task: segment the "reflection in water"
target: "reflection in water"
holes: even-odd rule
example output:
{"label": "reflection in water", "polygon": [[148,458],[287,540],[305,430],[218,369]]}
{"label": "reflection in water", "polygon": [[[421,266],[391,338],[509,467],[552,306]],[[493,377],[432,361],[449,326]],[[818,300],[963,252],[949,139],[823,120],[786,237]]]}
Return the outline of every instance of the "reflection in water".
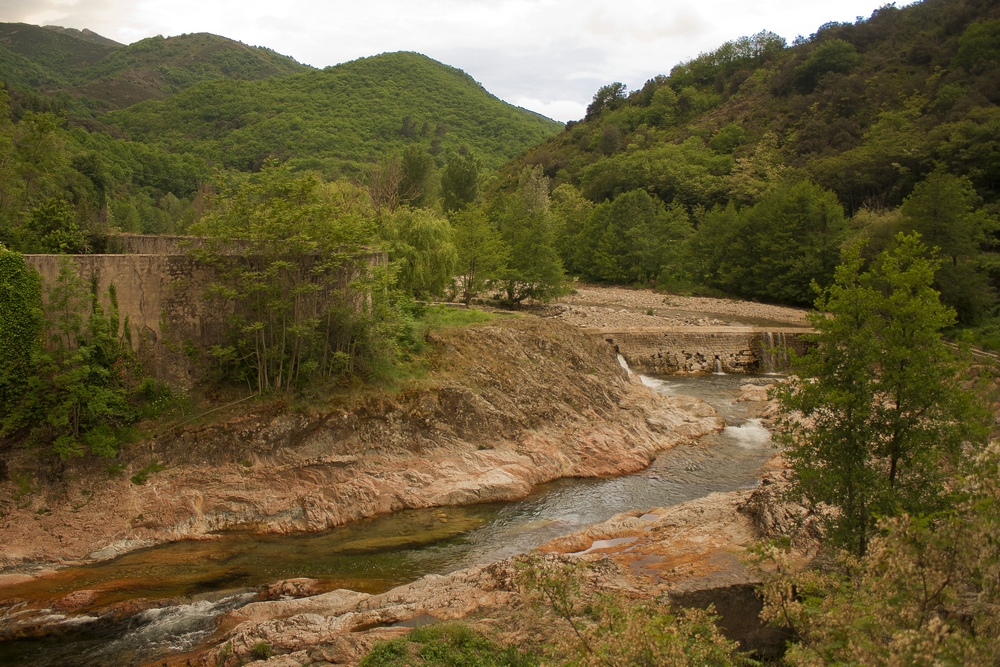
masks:
{"label": "reflection in water", "polygon": [[253,596],[246,589],[285,578],[308,577],[325,580],[327,589],[342,588],[378,593],[432,572],[442,574],[473,565],[491,562],[536,548],[545,542],[625,511],[671,505],[715,493],[754,487],[761,467],[772,455],[769,436],[758,420],[748,419],[752,405],[734,401],[748,376],[720,375],[708,377],[642,378],[644,383],[665,394],[699,396],[714,406],[729,425],[721,432],[664,453],[646,470],[633,475],[607,479],[563,479],[537,488],[530,496],[518,502],[405,511],[361,521],[328,532],[285,535],[260,535],[244,532],[225,533],[212,540],[179,542],[134,552],[105,563],[63,570],[50,577],[0,591],[2,599],[52,600],[78,589],[98,590],[97,606],[134,598],[171,599],[184,604],[146,611],[112,627],[83,627],[59,637],[0,643],[0,664],[49,665],[72,664],[87,665],[128,665],[189,649],[207,636],[215,616],[244,604]]}

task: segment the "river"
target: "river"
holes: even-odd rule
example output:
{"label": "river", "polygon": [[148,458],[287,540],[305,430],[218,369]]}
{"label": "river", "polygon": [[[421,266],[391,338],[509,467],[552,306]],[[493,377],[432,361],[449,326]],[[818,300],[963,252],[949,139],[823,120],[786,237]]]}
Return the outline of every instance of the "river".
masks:
{"label": "river", "polygon": [[736,374],[690,377],[642,378],[644,383],[667,395],[694,395],[712,404],[729,425],[722,432],[662,453],[650,467],[638,474],[606,479],[565,479],[541,486],[522,501],[396,512],[320,533],[262,535],[246,532],[223,533],[215,540],[178,542],[139,550],[102,563],[64,569],[51,576],[0,590],[0,600],[18,598],[37,601],[54,600],[76,590],[97,590],[99,606],[138,599],[165,600],[164,605],[115,620],[68,617],[57,635],[0,643],[0,664],[44,667],[69,664],[94,667],[136,665],[170,654],[191,650],[212,633],[216,616],[252,601],[258,586],[294,576],[321,579],[327,589],[342,588],[378,593],[431,573],[442,574],[521,553],[624,511],[673,505],[714,493],[753,488],[773,451],[767,431],[750,415],[755,405],[736,402],[741,384],[766,380]]}

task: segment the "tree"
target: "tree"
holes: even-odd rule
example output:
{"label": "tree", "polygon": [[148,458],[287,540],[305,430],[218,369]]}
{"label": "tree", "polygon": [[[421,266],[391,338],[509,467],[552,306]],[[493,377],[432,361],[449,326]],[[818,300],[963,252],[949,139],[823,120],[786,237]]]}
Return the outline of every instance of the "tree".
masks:
{"label": "tree", "polygon": [[[68,258],[63,259],[57,279],[45,289],[44,319],[39,324],[42,302],[37,278],[25,277],[20,282],[28,289],[23,296],[7,302],[5,310],[16,313],[21,323],[13,364],[5,364],[4,371],[17,370],[23,375],[18,383],[7,383],[0,407],[0,436],[18,434],[28,442],[45,445],[62,458],[81,456],[87,451],[104,456],[115,455],[118,443],[116,428],[132,424],[137,417],[136,402],[140,399],[142,372],[132,347],[128,318],[121,326],[115,288],[112,284],[103,298],[107,308],[102,303],[95,279],[88,287]],[[23,344],[29,343],[30,359],[25,366]],[[9,333],[19,333],[15,327]]]}
{"label": "tree", "polygon": [[619,108],[623,105],[626,99],[627,86],[619,81],[603,86],[594,95],[592,103],[587,108],[585,119],[592,120],[600,116],[605,109],[612,110]]}
{"label": "tree", "polygon": [[400,208],[394,214],[383,219],[381,233],[388,246],[390,260],[398,267],[397,284],[399,288],[417,298],[426,298],[431,295],[441,295],[453,277],[457,258],[456,249],[452,242],[452,230],[449,221],[425,209]]}
{"label": "tree", "polygon": [[585,233],[593,237],[593,243],[581,242],[580,247],[592,250],[588,271],[583,274],[589,278],[620,283],[646,283],[658,277],[669,265],[672,274],[682,242],[692,233],[686,210],[675,204],[668,208],[658,199],[650,195],[644,190],[635,190],[620,195],[610,202],[605,202],[595,207]]}
{"label": "tree", "polygon": [[287,166],[268,161],[258,175],[221,182],[211,210],[191,231],[212,239],[197,256],[216,268],[219,279],[210,286],[207,294],[233,310],[228,344],[214,348],[212,352],[230,370],[232,377],[255,385],[258,392],[286,389],[301,383],[352,373],[383,355],[387,346],[378,333],[382,297],[386,293],[388,276],[379,266],[370,243],[375,237],[375,224],[368,210],[359,207],[359,192],[350,186],[322,184],[314,174],[293,174]]}
{"label": "tree", "polygon": [[372,205],[377,215],[381,215],[384,211],[390,213],[394,212],[399,204],[401,192],[401,186],[405,177],[403,167],[400,160],[396,157],[383,159],[366,167],[364,183]]}
{"label": "tree", "polygon": [[706,215],[688,244],[687,252],[693,275],[710,285],[741,296],[763,298],[786,303],[807,303],[813,292],[811,283],[827,284],[832,276],[847,225],[842,208],[835,195],[808,181],[801,182],[774,189],[753,206],[738,211],[734,205],[724,208],[718,207]]}
{"label": "tree", "polygon": [[479,181],[480,165],[470,152],[463,155],[458,155],[451,159],[445,168],[441,177],[441,186],[442,206],[446,212],[456,211],[476,202],[479,198]]}
{"label": "tree", "polygon": [[976,22],[969,26],[959,40],[959,49],[954,61],[956,65],[963,67],[967,70],[971,71],[986,67],[1000,60],[1000,19],[989,19]]}
{"label": "tree", "polygon": [[405,148],[401,159],[402,173],[402,179],[399,185],[399,200],[414,207],[426,207],[434,203],[436,169],[433,157],[419,144]]}
{"label": "tree", "polygon": [[862,60],[853,44],[840,39],[825,40],[814,49],[804,62],[795,68],[795,74],[797,78],[797,84],[802,91],[806,93],[812,92],[822,76],[830,72],[845,74],[849,72]]}
{"label": "tree", "polygon": [[483,210],[469,207],[453,215],[451,219],[454,235],[454,241],[457,252],[457,269],[462,278],[463,299],[466,305],[492,281],[501,275],[509,260],[510,250],[495,227],[491,224]]}
{"label": "tree", "polygon": [[582,271],[576,260],[579,245],[582,241],[581,236],[593,211],[594,205],[587,199],[571,184],[562,184],[555,188],[551,194],[550,210],[553,216],[555,245],[564,266],[571,275],[579,275]]}
{"label": "tree", "polygon": [[546,300],[559,293],[564,279],[563,267],[554,246],[554,223],[549,208],[548,180],[544,175],[541,165],[522,169],[516,192],[511,195],[501,194],[494,199],[489,210],[489,216],[499,230],[501,237],[510,249],[510,258],[501,278],[501,283],[508,302],[516,304],[527,298]]}
{"label": "tree", "polygon": [[938,262],[928,258],[918,235],[900,235],[893,250],[882,253],[865,272],[858,243],[849,248],[835,272],[835,281],[818,299],[810,318],[815,329],[814,346],[793,367],[799,377],[781,387],[777,394],[785,415],[779,423],[779,441],[786,446],[795,489],[812,503],[825,503],[839,510],[829,521],[833,541],[864,557],[879,517],[936,511],[947,503],[943,478],[955,469],[964,442],[981,441],[987,433],[984,414],[971,395],[959,385],[956,360],[941,339],[940,331],[954,322],[954,310],[942,305],[932,285]]}
{"label": "tree", "polygon": [[981,248],[989,242],[990,234],[998,228],[996,219],[974,206],[978,198],[968,178],[960,177],[938,170],[916,185],[901,207],[903,231],[917,231],[931,248],[937,248],[945,261],[937,275],[936,284],[945,303],[955,308],[961,322],[974,323],[995,303],[995,295],[985,275],[977,271],[976,261],[982,254]]}
{"label": "tree", "polygon": [[736,159],[733,169],[726,179],[729,199],[740,205],[753,205],[782,184],[785,169],[779,152],[777,135],[772,132],[767,132],[753,149],[744,156]]}

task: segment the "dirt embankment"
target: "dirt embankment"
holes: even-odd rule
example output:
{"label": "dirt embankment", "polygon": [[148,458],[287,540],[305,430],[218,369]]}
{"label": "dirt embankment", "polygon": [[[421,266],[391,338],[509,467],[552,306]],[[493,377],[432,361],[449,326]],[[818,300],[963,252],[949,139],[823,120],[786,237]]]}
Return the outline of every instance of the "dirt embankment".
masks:
{"label": "dirt embankment", "polygon": [[[602,476],[634,472],[647,466],[659,451],[723,427],[712,408],[695,398],[664,398],[629,377],[619,365],[611,347],[594,341],[566,324],[527,317],[433,334],[429,377],[411,382],[401,393],[362,397],[345,406],[308,414],[286,409],[251,411],[215,425],[181,430],[135,445],[126,454],[126,469],[120,478],[109,479],[105,462],[72,462],[57,481],[41,480],[32,452],[18,451],[6,461],[11,479],[0,484],[0,568],[41,561],[55,562],[110,557],[129,549],[158,542],[199,537],[221,529],[244,527],[269,532],[321,530],[368,516],[401,509],[515,499],[525,496],[532,486],[566,476]],[[144,484],[131,483],[129,476],[157,461],[166,467],[150,474]]]}

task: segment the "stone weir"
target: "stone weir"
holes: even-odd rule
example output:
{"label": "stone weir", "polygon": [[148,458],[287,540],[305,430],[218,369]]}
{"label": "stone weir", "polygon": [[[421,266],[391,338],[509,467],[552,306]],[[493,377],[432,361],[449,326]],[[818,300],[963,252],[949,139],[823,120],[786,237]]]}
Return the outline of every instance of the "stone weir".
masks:
{"label": "stone weir", "polygon": [[758,373],[779,372],[787,369],[792,349],[798,354],[803,354],[808,344],[803,335],[813,333],[813,329],[802,327],[780,327],[774,328],[727,326],[710,327],[702,326],[623,329],[585,328],[583,332],[608,342],[621,354],[632,368],[642,372],[662,374],[708,372],[739,373]]}

